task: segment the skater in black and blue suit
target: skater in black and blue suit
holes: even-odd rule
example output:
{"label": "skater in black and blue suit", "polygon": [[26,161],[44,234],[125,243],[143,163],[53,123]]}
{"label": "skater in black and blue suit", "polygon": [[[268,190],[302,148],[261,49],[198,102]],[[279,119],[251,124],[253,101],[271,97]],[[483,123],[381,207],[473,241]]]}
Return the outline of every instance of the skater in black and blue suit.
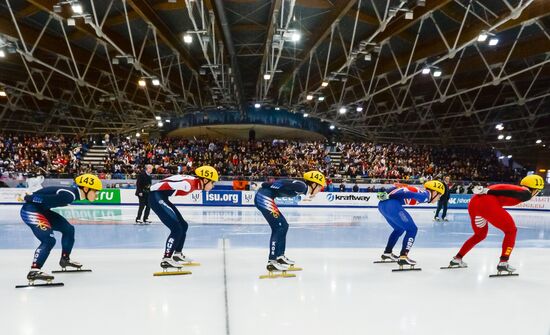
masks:
{"label": "skater in black and blue suit", "polygon": [[46,187],[38,190],[31,194],[25,196],[25,202],[20,210],[21,217],[41,243],[36,250],[34,256],[31,269],[26,278],[31,281],[38,280],[53,280],[53,276],[41,270],[56,242],[53,231],[58,231],[62,233],[62,255],[59,263],[62,268],[71,267],[76,268],[80,268],[82,264],[70,260],[70,255],[75,241],[74,237],[75,229],[64,217],[52,210],[52,208],[63,207],[68,205],[77,200],[86,199],[92,202],[96,200],[96,193],[102,189],[102,184],[97,176],[89,174],[84,174],[75,178],[75,186],[67,187]]}
{"label": "skater in black and blue suit", "polygon": [[269,257],[267,267],[268,271],[281,271],[287,269],[296,263],[285,256],[286,242],[286,237],[289,225],[275,203],[275,198],[287,197],[291,198],[304,194],[313,197],[326,186],[325,177],[320,171],[309,171],[302,176],[305,181],[285,179],[279,180],[272,183],[263,183],[261,187],[256,193],[254,201],[255,205],[260,211],[269,224],[272,231],[270,240]]}

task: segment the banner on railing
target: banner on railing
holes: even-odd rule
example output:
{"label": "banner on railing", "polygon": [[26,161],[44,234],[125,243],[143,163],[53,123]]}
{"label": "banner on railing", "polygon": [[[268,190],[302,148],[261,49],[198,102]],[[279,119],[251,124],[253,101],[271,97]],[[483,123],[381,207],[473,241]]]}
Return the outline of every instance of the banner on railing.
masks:
{"label": "banner on railing", "polygon": [[[379,201],[374,193],[329,192],[318,193],[314,198],[303,196],[280,198],[275,199],[276,204],[281,207],[316,207],[339,208],[353,207],[358,208],[372,208],[377,206]],[[252,191],[231,191],[215,190],[207,192],[196,191],[186,196],[173,196],[169,199],[176,205],[215,206],[231,206],[235,207],[246,206],[254,206],[254,198],[256,193]],[[136,205],[140,202],[133,189],[105,189],[98,194],[96,204],[103,205]],[[0,204],[7,204],[22,203],[24,196],[28,193],[28,189],[0,188]],[[509,208],[514,209],[550,210],[550,197],[537,197],[529,201]],[[466,209],[472,196],[468,194],[451,194],[448,208],[453,209]],[[415,208],[433,208],[437,205],[424,203],[417,206],[405,206]],[[79,201],[75,204],[91,204],[86,201]]]}

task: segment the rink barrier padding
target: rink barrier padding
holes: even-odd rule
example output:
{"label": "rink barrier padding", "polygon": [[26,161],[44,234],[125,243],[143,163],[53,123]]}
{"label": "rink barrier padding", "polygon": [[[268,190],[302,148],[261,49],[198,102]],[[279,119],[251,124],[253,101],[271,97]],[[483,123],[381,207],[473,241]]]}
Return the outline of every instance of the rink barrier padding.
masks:
{"label": "rink barrier padding", "polygon": [[[287,198],[276,198],[275,202],[280,207],[343,208],[377,208],[378,200],[375,193],[327,192],[322,192],[312,199],[302,196]],[[255,191],[236,191],[214,190],[209,192],[203,191],[198,191],[183,197],[175,196],[170,199],[177,206],[204,206],[227,207],[253,207]],[[106,189],[98,193],[98,200],[92,204],[96,205],[138,205],[138,199],[133,189]],[[1,188],[0,193],[0,205],[13,205],[22,204],[24,196],[31,191],[23,188]],[[522,210],[550,211],[550,197],[540,196],[514,207],[508,207],[509,209]],[[451,194],[448,208],[453,209],[466,209],[472,196],[468,194]],[[435,208],[437,204],[423,204],[409,207],[421,209],[430,209]],[[91,205],[87,200],[77,202],[78,205]]]}

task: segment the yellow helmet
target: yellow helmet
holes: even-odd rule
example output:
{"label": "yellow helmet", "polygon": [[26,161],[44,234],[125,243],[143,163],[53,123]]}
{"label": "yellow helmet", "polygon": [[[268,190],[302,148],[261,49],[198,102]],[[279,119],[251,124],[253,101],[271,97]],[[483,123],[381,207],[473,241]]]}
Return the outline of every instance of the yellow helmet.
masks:
{"label": "yellow helmet", "polygon": [[84,174],[77,176],[74,181],[79,187],[84,187],[95,190],[99,191],[102,190],[102,183],[100,179],[96,176],[92,174]]}
{"label": "yellow helmet", "polygon": [[219,176],[217,170],[213,167],[211,166],[206,165],[196,168],[195,170],[195,174],[199,177],[207,179],[215,182],[219,181]]}
{"label": "yellow helmet", "polygon": [[544,180],[541,176],[534,174],[525,177],[521,180],[520,185],[525,186],[532,189],[538,189],[540,190],[544,188]]}
{"label": "yellow helmet", "polygon": [[444,184],[440,181],[436,180],[432,180],[424,183],[424,185],[423,185],[425,189],[432,190],[443,195],[445,192],[445,188]]}
{"label": "yellow helmet", "polygon": [[314,170],[307,172],[303,174],[303,178],[307,181],[309,181],[318,184],[323,187],[327,186],[326,185],[326,178],[321,172]]}

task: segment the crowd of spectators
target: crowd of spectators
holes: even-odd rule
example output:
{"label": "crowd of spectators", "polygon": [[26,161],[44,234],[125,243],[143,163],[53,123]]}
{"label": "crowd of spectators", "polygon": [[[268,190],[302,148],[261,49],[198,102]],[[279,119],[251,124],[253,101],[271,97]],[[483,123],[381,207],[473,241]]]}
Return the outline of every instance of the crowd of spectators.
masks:
{"label": "crowd of spectators", "polygon": [[83,144],[81,141],[74,137],[54,136],[18,135],[4,135],[0,134],[0,175],[13,172],[33,175],[68,174],[79,172],[80,166],[80,161],[84,153],[87,149],[87,144]]}
{"label": "crowd of spectators", "polygon": [[448,175],[454,180],[499,181],[514,181],[518,179],[517,172],[499,162],[496,152],[491,149],[436,147],[394,144],[378,144],[363,142],[344,143],[300,142],[279,140],[267,141],[223,140],[195,140],[168,138],[156,140],[117,139],[107,142],[107,153],[101,171],[94,171],[91,165],[82,164],[81,158],[89,148],[87,142],[77,138],[56,136],[0,135],[0,173],[12,172],[47,175],[98,172],[101,178],[112,179],[134,178],[145,164],[153,164],[155,174],[164,175],[180,173],[190,173],[195,167],[206,164],[216,167],[221,175],[260,180],[270,177],[299,177],[305,170],[319,169],[332,179],[354,181],[358,179],[424,180]]}

